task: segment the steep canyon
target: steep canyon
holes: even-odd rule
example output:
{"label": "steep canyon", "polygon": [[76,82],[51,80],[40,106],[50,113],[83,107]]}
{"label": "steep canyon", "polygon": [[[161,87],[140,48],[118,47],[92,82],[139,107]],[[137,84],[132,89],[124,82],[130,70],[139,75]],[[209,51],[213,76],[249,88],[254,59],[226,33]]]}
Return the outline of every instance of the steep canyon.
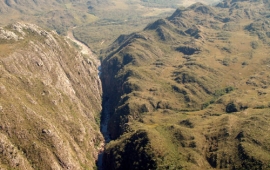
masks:
{"label": "steep canyon", "polygon": [[[269,57],[270,47],[270,0],[225,0],[214,6],[196,3],[188,7],[180,7],[169,17],[156,20],[140,31],[126,35],[121,35],[107,48],[95,53],[85,44],[74,38],[76,31],[75,23],[62,24],[65,31],[68,26],[67,36],[61,36],[55,31],[49,31],[32,24],[19,22],[0,28],[0,169],[96,169],[103,170],[196,169],[194,170],[223,169],[239,170],[246,169],[270,169],[270,142],[269,138],[270,122],[270,61]],[[67,0],[64,6],[59,1],[55,2],[58,10],[75,9],[73,13],[83,17],[84,0],[77,3]],[[17,1],[11,0],[0,6],[0,13],[7,14],[4,9],[19,11],[12,9],[19,6],[22,11],[28,9]],[[30,6],[38,12],[42,6],[31,1]],[[88,10],[96,10],[97,1],[88,2],[93,6]],[[65,20],[69,16],[55,15]],[[165,5],[163,1],[156,1],[160,5]],[[147,4],[145,0],[139,3]]]}

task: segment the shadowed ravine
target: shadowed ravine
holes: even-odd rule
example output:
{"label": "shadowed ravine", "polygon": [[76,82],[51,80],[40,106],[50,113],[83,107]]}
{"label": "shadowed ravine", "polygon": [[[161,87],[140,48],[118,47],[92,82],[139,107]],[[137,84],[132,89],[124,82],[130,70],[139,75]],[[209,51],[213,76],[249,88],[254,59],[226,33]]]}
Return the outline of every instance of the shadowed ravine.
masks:
{"label": "shadowed ravine", "polygon": [[[104,100],[103,104],[102,105],[102,109],[103,107],[102,112],[100,128],[101,132],[103,135],[105,140],[105,144],[110,142],[111,139],[110,138],[108,130],[108,124],[110,116],[109,111],[109,102],[110,104],[109,100]],[[103,170],[104,169],[103,166],[103,156],[104,154],[103,149],[98,156],[98,158],[97,165],[99,170]]]}

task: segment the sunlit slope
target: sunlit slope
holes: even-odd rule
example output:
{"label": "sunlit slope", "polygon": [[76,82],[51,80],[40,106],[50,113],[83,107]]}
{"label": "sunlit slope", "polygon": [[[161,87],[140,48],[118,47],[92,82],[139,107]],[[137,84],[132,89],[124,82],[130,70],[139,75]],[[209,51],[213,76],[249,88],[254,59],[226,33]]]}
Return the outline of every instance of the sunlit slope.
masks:
{"label": "sunlit slope", "polygon": [[31,22],[43,27],[55,30],[60,34],[66,34],[68,29],[74,29],[75,37],[91,47],[94,52],[99,53],[99,50],[107,47],[116,38],[121,34],[125,33],[129,33],[143,29],[148,23],[152,22],[158,18],[170,15],[178,6],[187,6],[192,3],[199,2],[203,2],[211,4],[218,1],[216,0],[180,0],[151,0],[147,1],[141,0],[78,0],[74,1],[68,0],[41,0],[37,1],[27,0],[22,0],[18,1],[14,0],[0,0],[0,24],[2,26],[20,21]]}
{"label": "sunlit slope", "polygon": [[46,31],[35,25],[22,23],[17,23],[3,28],[0,26],[0,169],[94,169],[98,153],[101,148],[100,144],[103,139],[99,131],[99,115],[101,108],[101,91],[98,77],[97,68],[89,56],[83,55],[67,40],[53,32]]}
{"label": "sunlit slope", "polygon": [[111,104],[111,119],[109,123],[109,129],[112,139],[117,139],[108,144],[105,156],[105,164],[109,167],[115,169],[220,169],[268,169],[270,160],[269,153],[270,144],[268,135],[269,131],[269,60],[270,24],[268,20],[269,12],[269,1],[225,1],[215,7],[211,7],[198,3],[186,8],[178,9],[172,16],[165,19],[161,19],[147,26],[143,31],[119,37],[107,50],[102,65],[102,78],[105,99],[108,99]]}

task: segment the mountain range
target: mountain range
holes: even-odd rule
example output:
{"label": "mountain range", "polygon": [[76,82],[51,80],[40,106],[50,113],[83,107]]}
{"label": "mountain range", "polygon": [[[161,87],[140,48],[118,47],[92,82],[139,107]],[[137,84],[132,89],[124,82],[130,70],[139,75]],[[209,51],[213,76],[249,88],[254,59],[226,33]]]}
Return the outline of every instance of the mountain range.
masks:
{"label": "mountain range", "polygon": [[60,34],[65,34],[69,27],[73,27],[79,25],[83,23],[87,23],[91,22],[91,21],[94,16],[91,14],[89,14],[89,8],[97,7],[100,5],[106,5],[107,1],[105,0],[100,1],[94,0],[80,0],[76,1],[68,0],[46,0],[48,1],[43,0],[39,1],[35,0],[25,0],[21,1],[13,0],[0,0],[0,13],[1,19],[0,24],[3,26],[8,24],[12,24],[18,21],[31,22],[43,27],[55,30]]}
{"label": "mountain range", "polygon": [[[197,1],[174,1],[157,0],[153,1],[123,0],[112,1],[106,0],[50,0],[46,1],[16,0],[1,0],[0,5],[0,160],[0,169],[98,169],[102,170],[165,169],[229,169],[233,170],[256,169],[270,169],[270,142],[269,138],[270,122],[270,78],[269,74],[270,68],[269,48],[270,44],[270,0],[224,0],[213,5],[214,1],[207,0],[201,1],[213,4],[196,3],[178,8],[168,17],[163,17],[177,6]],[[112,42],[113,38],[121,33],[130,33],[121,35]],[[93,48],[94,54],[87,46]]]}
{"label": "mountain range", "polygon": [[255,0],[226,0],[214,6],[208,6],[201,3],[196,3],[186,8],[179,8],[171,16],[164,19],[160,19],[150,24],[142,31],[127,35],[120,36],[103,54],[102,69],[102,79],[104,96],[110,107],[109,133],[113,141],[107,144],[104,157],[104,162],[106,169],[269,169],[270,158],[269,127],[269,55],[270,36],[269,13],[269,1]]}

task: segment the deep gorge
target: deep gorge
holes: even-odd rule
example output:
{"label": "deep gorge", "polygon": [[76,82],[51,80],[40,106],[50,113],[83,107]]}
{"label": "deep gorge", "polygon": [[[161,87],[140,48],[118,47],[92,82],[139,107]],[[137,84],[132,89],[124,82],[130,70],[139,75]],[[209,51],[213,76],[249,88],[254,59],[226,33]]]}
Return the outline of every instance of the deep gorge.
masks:
{"label": "deep gorge", "polygon": [[[269,137],[270,123],[270,61],[269,57],[270,43],[269,0],[225,0],[215,6],[210,6],[199,3],[177,9],[170,17],[157,20],[138,32],[120,36],[110,45],[105,47],[103,40],[99,42],[100,51],[94,47],[92,52],[88,44],[74,37],[75,25],[69,29],[65,37],[53,31],[45,30],[36,25],[27,23],[16,23],[0,28],[0,169],[66,169],[79,170],[83,169],[116,170],[131,170],[198,169],[202,170],[217,169],[240,170],[244,169],[261,170],[270,169],[270,142]],[[96,31],[86,28],[81,37],[91,31],[91,36]],[[108,35],[97,25],[98,33]]]}

